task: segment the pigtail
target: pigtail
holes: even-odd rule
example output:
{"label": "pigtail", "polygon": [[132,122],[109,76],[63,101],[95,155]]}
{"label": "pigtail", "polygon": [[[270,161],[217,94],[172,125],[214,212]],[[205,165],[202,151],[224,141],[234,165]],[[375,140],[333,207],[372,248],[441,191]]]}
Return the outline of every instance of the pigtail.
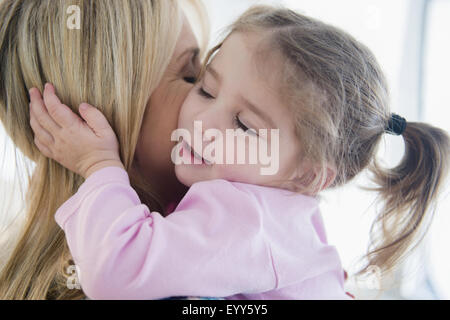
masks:
{"label": "pigtail", "polygon": [[364,273],[371,266],[376,266],[383,272],[391,271],[396,264],[403,259],[410,250],[417,245],[426,233],[433,215],[437,198],[445,182],[449,167],[450,140],[448,134],[443,130],[424,123],[408,122],[403,135],[405,146],[405,153],[399,165],[391,169],[384,169],[374,160],[369,169],[373,174],[373,180],[378,187],[363,189],[378,191],[383,204],[382,210],[377,216],[372,226],[370,236],[370,244],[367,256],[367,264],[358,274]]}

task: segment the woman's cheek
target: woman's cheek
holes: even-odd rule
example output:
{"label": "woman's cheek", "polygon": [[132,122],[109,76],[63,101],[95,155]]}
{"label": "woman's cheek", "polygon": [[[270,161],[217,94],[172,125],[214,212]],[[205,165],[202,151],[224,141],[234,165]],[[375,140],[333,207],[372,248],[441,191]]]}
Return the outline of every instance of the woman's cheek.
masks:
{"label": "woman's cheek", "polygon": [[177,128],[178,115],[181,105],[183,97],[166,83],[162,83],[153,93],[145,113],[142,125],[136,152],[139,164],[143,166],[151,165],[163,171],[170,171],[174,169],[169,169],[173,165],[170,160],[170,156],[171,150],[174,144],[170,139],[172,131]]}
{"label": "woman's cheek", "polygon": [[171,142],[171,136],[174,130],[176,130],[178,127],[180,117],[183,110],[183,105],[189,93],[189,91],[192,85],[181,80],[173,83],[170,87],[168,91],[167,97],[171,97],[162,102],[163,107],[162,112],[157,119],[164,119],[162,124],[163,128],[163,136],[166,137],[168,143],[170,147],[169,152],[167,156],[170,157],[171,150],[175,142]]}

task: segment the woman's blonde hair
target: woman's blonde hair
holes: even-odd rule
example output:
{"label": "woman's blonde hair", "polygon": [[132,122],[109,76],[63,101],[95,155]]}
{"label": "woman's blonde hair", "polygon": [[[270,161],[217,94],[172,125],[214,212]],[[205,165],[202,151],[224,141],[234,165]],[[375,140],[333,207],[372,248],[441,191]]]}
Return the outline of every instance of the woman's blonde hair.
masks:
{"label": "woman's blonde hair", "polygon": [[[347,183],[366,168],[372,173],[377,187],[365,189],[378,191],[384,206],[371,227],[371,242],[365,265],[358,274],[363,274],[371,266],[378,266],[382,272],[389,272],[402,259],[411,247],[419,242],[426,230],[432,214],[425,215],[435,202],[449,170],[450,139],[447,132],[424,123],[408,122],[403,137],[405,144],[405,153],[399,165],[393,169],[381,168],[375,155],[390,117],[388,86],[382,71],[371,51],[364,45],[342,30],[288,9],[265,6],[254,6],[247,11],[230,27],[227,37],[236,32],[246,33],[255,32],[262,36],[261,44],[255,52],[261,66],[267,65],[267,57],[278,57],[280,78],[279,93],[292,112],[296,121],[296,131],[302,150],[302,160],[315,167],[289,187],[308,194],[317,194],[325,185],[329,167],[336,169],[336,176],[330,187],[336,187]],[[212,57],[222,45],[223,41],[209,51],[201,75]]]}
{"label": "woman's blonde hair", "polygon": [[[67,267],[73,263],[63,232],[55,222],[54,214],[60,205],[75,193],[82,182],[82,178],[43,156],[35,146],[32,131],[29,124],[29,103],[28,88],[35,87],[41,90],[46,82],[53,83],[61,100],[76,112],[79,104],[85,101],[100,108],[114,129],[120,143],[120,155],[125,167],[129,172],[132,185],[138,191],[142,201],[154,210],[164,211],[157,196],[148,184],[131,169],[142,120],[150,95],[159,83],[172,55],[181,27],[181,13],[177,1],[153,0],[46,0],[36,1],[14,0],[0,0],[0,117],[7,133],[20,152],[36,164],[32,175],[28,177],[28,188],[26,193],[25,224],[18,241],[1,271],[0,278],[0,299],[75,299],[85,297],[81,290],[69,289],[67,285]],[[79,29],[67,28],[68,8],[74,5],[80,8],[81,25]]]}

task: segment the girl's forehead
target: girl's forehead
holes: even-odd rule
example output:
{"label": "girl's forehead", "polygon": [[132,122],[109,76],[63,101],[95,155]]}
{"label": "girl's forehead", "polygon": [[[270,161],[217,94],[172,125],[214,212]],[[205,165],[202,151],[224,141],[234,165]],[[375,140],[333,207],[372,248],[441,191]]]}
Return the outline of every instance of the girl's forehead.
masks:
{"label": "girl's forehead", "polygon": [[[280,112],[285,113],[291,113],[283,96],[280,88],[282,76],[282,63],[281,54],[274,49],[271,50],[267,45],[267,40],[256,34],[239,33],[232,33],[224,42],[216,54],[211,60],[206,70],[205,77],[207,78],[206,85],[213,88],[218,84],[222,92],[228,95],[228,99],[232,99],[233,97],[244,98],[249,101],[254,105],[270,111],[276,119],[281,117]],[[284,123],[290,122],[283,116]],[[238,99],[235,101],[240,101],[243,99]]]}
{"label": "girl's forehead", "polygon": [[257,84],[269,85],[276,88],[280,82],[282,74],[281,73],[283,62],[281,52],[274,47],[270,45],[270,38],[266,35],[260,32],[234,32],[227,37],[218,51],[211,59],[210,64],[219,64],[225,66],[230,71],[235,71],[234,74],[238,74],[244,78],[253,77]]}

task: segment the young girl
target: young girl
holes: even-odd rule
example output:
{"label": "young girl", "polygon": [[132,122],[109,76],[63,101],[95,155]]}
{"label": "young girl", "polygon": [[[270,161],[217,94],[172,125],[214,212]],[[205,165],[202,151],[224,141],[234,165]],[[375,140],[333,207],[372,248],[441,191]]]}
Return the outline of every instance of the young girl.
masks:
{"label": "young girl", "polygon": [[[386,82],[380,68],[367,48],[342,31],[289,10],[266,7],[256,7],[249,10],[234,23],[226,40],[211,51],[196,85],[184,103],[179,116],[179,128],[184,128],[193,136],[201,134],[201,147],[186,139],[175,152],[187,160],[197,160],[193,164],[183,163],[176,166],[177,178],[191,188],[169,216],[151,211],[141,203],[120,160],[118,142],[108,122],[98,110],[87,104],[80,105],[79,112],[85,122],[59,101],[52,86],[47,84],[43,100],[36,89],[30,90],[31,123],[34,131],[36,144],[43,154],[87,179],[77,193],[60,207],[55,216],[57,223],[64,229],[83,290],[91,299],[156,299],[174,296],[212,296],[233,299],[348,299],[343,287],[344,275],[336,249],[327,242],[318,204],[318,194],[322,189],[344,185],[369,165],[386,205],[376,220],[367,266],[374,266],[388,272],[417,240],[424,228],[425,213],[436,196],[448,170],[449,138],[445,132],[426,124],[409,122],[389,112]],[[255,139],[278,153],[279,165],[275,174],[263,175],[259,172],[264,164],[222,164],[210,153],[200,151],[213,144],[218,147],[218,137],[207,133],[210,128],[223,133],[228,129],[239,129],[237,140]],[[375,154],[384,132],[404,136],[406,154],[395,169],[384,170],[376,163]],[[261,129],[279,129],[279,139],[262,134]],[[200,130],[193,122],[202,121]]]}

